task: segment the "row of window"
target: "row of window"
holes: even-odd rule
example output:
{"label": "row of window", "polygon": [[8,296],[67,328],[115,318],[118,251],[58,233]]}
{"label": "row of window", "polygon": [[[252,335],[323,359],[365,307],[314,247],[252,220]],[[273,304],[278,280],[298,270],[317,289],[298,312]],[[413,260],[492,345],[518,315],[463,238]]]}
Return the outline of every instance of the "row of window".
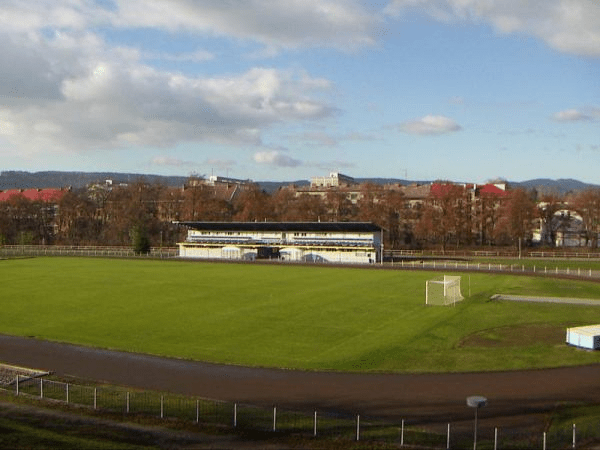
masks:
{"label": "row of window", "polygon": [[[244,232],[217,232],[203,231],[199,233],[197,232],[193,234],[200,234],[203,236],[244,236],[255,237],[257,234],[251,234]],[[339,239],[361,239],[359,238],[346,238],[340,237],[338,233],[314,232],[309,236],[330,238],[335,237]],[[294,232],[293,235],[295,237],[306,237],[310,235],[305,232]],[[281,237],[286,239],[286,233],[282,233]]]}

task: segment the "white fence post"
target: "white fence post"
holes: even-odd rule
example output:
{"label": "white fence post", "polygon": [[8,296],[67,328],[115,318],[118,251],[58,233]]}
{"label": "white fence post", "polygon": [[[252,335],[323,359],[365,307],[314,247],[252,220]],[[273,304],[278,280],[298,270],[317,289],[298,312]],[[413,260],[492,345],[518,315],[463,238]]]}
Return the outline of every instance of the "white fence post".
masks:
{"label": "white fence post", "polygon": [[498,436],[498,429],[499,428],[495,427],[494,432],[494,450],[497,450]]}
{"label": "white fence post", "polygon": [[131,392],[127,391],[126,396],[126,412],[129,413],[130,411],[130,393]]}
{"label": "white fence post", "polygon": [[275,405],[273,408],[273,432],[277,431],[276,430],[276,425],[277,409]]}
{"label": "white fence post", "polygon": [[359,441],[360,439],[360,415],[357,414],[356,419],[356,441]]}
{"label": "white fence post", "polygon": [[546,432],[543,432],[543,450],[546,450],[546,442],[547,436]]}
{"label": "white fence post", "polygon": [[235,429],[237,426],[237,417],[238,407],[237,403],[234,403],[234,410],[233,425]]}
{"label": "white fence post", "polygon": [[448,423],[447,428],[447,438],[446,449],[450,450],[450,423]]}
{"label": "white fence post", "polygon": [[44,399],[43,398],[43,378],[40,378],[40,398]]}
{"label": "white fence post", "polygon": [[401,433],[400,446],[403,446],[404,444],[404,426],[405,422],[403,418],[401,422]]}
{"label": "white fence post", "polygon": [[19,376],[17,373],[16,382],[16,396],[20,395],[19,394]]}
{"label": "white fence post", "polygon": [[93,405],[94,409],[97,409],[97,388],[94,388],[94,392]]}
{"label": "white fence post", "polygon": [[316,437],[317,435],[317,412],[315,409],[314,413],[313,426],[313,436]]}
{"label": "white fence post", "polygon": [[576,449],[576,424],[573,424],[572,439],[572,448],[575,449]]}

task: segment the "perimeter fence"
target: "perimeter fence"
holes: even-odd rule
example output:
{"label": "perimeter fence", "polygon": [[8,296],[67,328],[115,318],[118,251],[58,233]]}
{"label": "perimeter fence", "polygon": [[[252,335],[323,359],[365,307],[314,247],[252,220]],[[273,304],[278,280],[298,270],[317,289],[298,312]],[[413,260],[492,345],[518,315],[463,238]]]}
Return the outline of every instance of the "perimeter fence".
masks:
{"label": "perimeter fence", "polygon": [[549,249],[545,250],[527,250],[521,252],[505,248],[496,250],[475,250],[471,249],[457,250],[446,250],[442,252],[438,250],[386,250],[385,255],[390,258],[413,257],[434,257],[457,258],[511,258],[515,259],[526,258],[574,259],[588,259],[586,260],[600,259],[600,250],[592,251],[582,251],[578,248],[574,248],[570,250],[553,250]]}
{"label": "perimeter fence", "polygon": [[389,263],[389,266],[403,269],[444,270],[471,272],[492,272],[521,274],[560,277],[560,276],[598,279],[600,276],[600,270],[551,266],[547,265],[523,264],[485,263],[467,261],[429,260],[413,260],[394,262]]}
{"label": "perimeter fence", "polygon": [[[398,447],[440,449],[462,449],[473,448],[473,425],[466,422],[454,425],[450,423],[424,426],[404,420],[397,423],[360,415],[320,411],[293,411],[275,406],[268,408],[259,406],[149,391],[135,391],[113,386],[82,385],[38,377],[18,375],[12,382],[0,383],[0,390],[7,394],[39,399],[49,402],[86,408],[92,411],[159,418],[168,421],[183,421],[203,427],[209,427],[276,436],[298,436],[308,438],[393,444]],[[578,428],[575,424],[537,432],[516,428],[484,428],[477,431],[477,447],[481,449],[507,449],[534,448],[538,449],[579,448],[587,443],[600,441],[600,428],[597,423],[587,423]]]}
{"label": "perimeter fence", "polygon": [[175,247],[153,247],[148,254],[136,254],[133,248],[129,247],[109,246],[63,246],[21,245],[5,245],[0,247],[0,256],[10,257],[23,256],[65,256],[106,257],[137,257],[160,258],[171,258],[178,256],[178,249]]}
{"label": "perimeter fence", "polygon": [[[446,252],[445,257],[436,252],[403,250],[394,252],[394,257],[384,264],[369,264],[364,266],[377,268],[381,267],[402,269],[447,270],[474,272],[481,271],[485,272],[516,273],[558,277],[562,276],[583,278],[600,279],[600,270],[565,267],[565,260],[571,258],[575,259],[600,260],[600,254],[596,253],[558,252],[529,252],[531,259],[521,264],[509,263],[490,263],[447,258],[463,256],[480,257],[515,257],[513,252],[470,251],[460,252]],[[178,251],[177,247],[153,247],[148,254],[139,255],[135,253],[133,249],[128,247],[78,246],[0,245],[0,257],[33,256],[72,256],[95,257],[148,258],[168,259],[178,257]],[[321,264],[340,265],[340,263],[323,261],[318,263],[301,263],[310,265]],[[264,262],[295,264],[299,263],[281,260],[266,261]],[[232,260],[240,263],[253,264],[248,261]],[[201,261],[226,261],[222,259],[212,260],[202,259]],[[535,264],[535,258],[541,258],[540,264]]]}

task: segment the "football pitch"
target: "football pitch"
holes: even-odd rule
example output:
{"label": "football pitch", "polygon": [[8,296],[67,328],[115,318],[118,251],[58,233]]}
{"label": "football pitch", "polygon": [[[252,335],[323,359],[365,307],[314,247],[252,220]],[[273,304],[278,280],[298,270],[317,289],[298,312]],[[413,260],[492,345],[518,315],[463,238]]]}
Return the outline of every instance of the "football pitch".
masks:
{"label": "football pitch", "polygon": [[489,274],[462,274],[462,293],[467,299],[453,307],[425,307],[425,280],[441,275],[433,272],[285,265],[233,264],[173,261],[67,258],[37,258],[0,261],[0,299],[0,333],[136,352],[222,363],[313,370],[411,372],[452,372],[552,367],[600,362],[600,352],[587,352],[565,346],[565,327],[600,323],[600,306],[591,306],[490,301],[490,297],[497,293],[521,295],[590,298],[600,299],[600,284],[581,281]]}

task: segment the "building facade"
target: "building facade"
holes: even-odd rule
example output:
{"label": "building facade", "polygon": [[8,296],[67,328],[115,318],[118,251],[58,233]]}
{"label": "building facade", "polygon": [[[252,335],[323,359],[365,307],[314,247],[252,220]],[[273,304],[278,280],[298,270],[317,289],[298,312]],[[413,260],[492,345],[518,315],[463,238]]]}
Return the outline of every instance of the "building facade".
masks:
{"label": "building facade", "polygon": [[178,243],[180,257],[189,258],[244,260],[275,259],[286,261],[352,264],[371,264],[381,261],[381,229],[372,223],[354,222],[177,222],[188,229],[185,242]]}

